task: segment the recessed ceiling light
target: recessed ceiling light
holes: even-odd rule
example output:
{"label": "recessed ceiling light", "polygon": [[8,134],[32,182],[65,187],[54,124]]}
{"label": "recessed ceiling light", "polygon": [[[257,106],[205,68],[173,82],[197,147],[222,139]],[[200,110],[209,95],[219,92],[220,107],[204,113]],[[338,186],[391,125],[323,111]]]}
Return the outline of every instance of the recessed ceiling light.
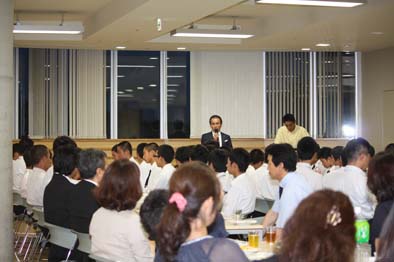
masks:
{"label": "recessed ceiling light", "polygon": [[366,0],[257,0],[256,3],[263,4],[273,4],[294,5],[302,5],[315,6],[336,7],[353,7],[365,4]]}
{"label": "recessed ceiling light", "polygon": [[167,92],[171,93],[172,92],[176,93],[179,91],[175,89],[168,89]]}
{"label": "recessed ceiling light", "polygon": [[308,48],[303,48],[300,50],[305,51],[310,51],[312,49]]}
{"label": "recessed ceiling light", "polygon": [[177,50],[186,50],[186,47],[177,47]]}
{"label": "recessed ceiling light", "polygon": [[181,78],[184,76],[182,75],[169,75],[166,77],[171,78]]}
{"label": "recessed ceiling light", "polygon": [[124,46],[116,46],[116,49],[126,49],[126,47]]}
{"label": "recessed ceiling light", "polygon": [[157,85],[155,84],[151,84],[148,86],[153,87],[157,87]]}
{"label": "recessed ceiling light", "polygon": [[125,91],[129,92],[133,92],[133,89],[125,89]]}
{"label": "recessed ceiling light", "polygon": [[124,94],[124,92],[122,91],[118,91],[118,94]]}
{"label": "recessed ceiling light", "polygon": [[178,87],[180,85],[178,84],[167,84],[167,86],[168,86],[171,87],[169,86],[174,87]]}
{"label": "recessed ceiling light", "polygon": [[331,45],[328,43],[319,43],[315,45],[318,47],[328,47]]}
{"label": "recessed ceiling light", "polygon": [[116,77],[120,78],[124,78],[126,76],[124,75],[119,75]]}
{"label": "recessed ceiling light", "polygon": [[375,31],[370,33],[373,35],[383,35],[384,33],[379,31]]}
{"label": "recessed ceiling light", "polygon": [[148,59],[153,60],[158,60],[158,57],[151,57]]}
{"label": "recessed ceiling light", "polygon": [[139,87],[138,85],[137,90],[144,90],[144,87],[140,86]]}

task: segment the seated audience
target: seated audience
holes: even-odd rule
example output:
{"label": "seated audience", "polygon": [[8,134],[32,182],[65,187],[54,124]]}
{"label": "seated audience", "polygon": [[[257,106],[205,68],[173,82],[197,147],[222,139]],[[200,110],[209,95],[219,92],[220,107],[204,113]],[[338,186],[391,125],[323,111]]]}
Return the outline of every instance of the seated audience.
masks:
{"label": "seated audience", "polygon": [[288,144],[272,144],[266,148],[266,152],[268,161],[268,168],[271,178],[279,181],[279,191],[275,198],[275,202],[264,218],[263,223],[264,227],[270,226],[276,223],[277,228],[277,239],[280,239],[282,231],[287,221],[291,216],[301,201],[313,192],[311,187],[303,176],[295,172],[297,161],[297,156],[293,148]]}
{"label": "seated audience", "polygon": [[118,154],[117,160],[122,159],[127,159],[136,164],[139,165],[139,164],[135,159],[132,154],[132,148],[131,144],[127,141],[123,141],[118,144],[117,145],[117,156]]}
{"label": "seated audience", "polygon": [[296,124],[296,120],[293,114],[286,113],[282,118],[282,122],[283,126],[278,129],[275,139],[274,143],[276,144],[287,143],[291,145],[294,149],[296,148],[299,141],[304,137],[309,136],[309,134],[305,128]]}
{"label": "seated audience", "polygon": [[43,201],[44,191],[43,184],[48,170],[52,164],[49,151],[47,147],[43,145],[35,145],[31,150],[31,158],[33,166],[33,169],[30,174],[27,181],[26,192],[27,199],[27,203],[34,206],[43,206]]}
{"label": "seated audience", "polygon": [[233,178],[233,176],[226,172],[227,168],[226,167],[227,163],[228,155],[226,151],[220,149],[216,149],[216,150],[211,151],[208,156],[208,166],[214,171],[215,171],[217,177],[221,185],[223,192],[225,193],[229,192]]}
{"label": "seated audience", "polygon": [[190,160],[193,161],[199,161],[205,164],[206,164],[208,160],[208,156],[209,152],[206,146],[198,144],[192,147],[190,155]]}
{"label": "seated audience", "polygon": [[144,149],[147,144],[148,143],[141,143],[137,145],[137,149],[136,150],[137,152],[136,161],[140,164],[144,161],[143,158]]}
{"label": "seated audience", "polygon": [[345,193],[350,199],[354,207],[359,207],[361,211],[357,214],[357,218],[370,220],[372,218],[374,213],[374,200],[368,192],[367,183],[367,177],[365,171],[367,168],[371,157],[374,153],[374,150],[370,144],[364,138],[358,138],[349,141],[344,149],[344,153],[347,163],[345,167],[329,173],[323,179],[323,187],[331,189]]}
{"label": "seated audience", "polygon": [[235,148],[229,156],[227,160],[227,170],[234,178],[231,184],[231,188],[224,198],[222,212],[225,217],[228,217],[234,214],[241,209],[241,214],[248,214],[254,211],[256,199],[255,186],[251,179],[247,176],[246,171],[250,161],[250,155],[245,149],[241,148]]}
{"label": "seated audience", "polygon": [[261,261],[298,262],[300,261],[305,262],[328,261],[333,262],[353,262],[356,244],[355,239],[355,219],[352,205],[347,196],[342,193],[329,190],[324,190],[313,193],[302,201],[284,227],[281,248],[278,255],[273,259]]}
{"label": "seated audience", "polygon": [[21,182],[21,186],[20,193],[21,197],[26,199],[27,197],[27,182],[29,177],[32,172],[33,167],[31,155],[31,149],[29,149],[24,152],[24,156],[23,156],[25,163],[26,167],[26,171]]}
{"label": "seated audience", "polygon": [[394,207],[392,207],[390,212],[386,219],[386,220],[381,231],[381,233],[379,237],[379,241],[377,247],[377,257],[376,262],[390,262],[394,261],[394,244],[393,246],[394,238],[394,226],[393,228],[394,220]]}
{"label": "seated audience", "polygon": [[153,257],[150,250],[149,242],[144,233],[140,223],[139,215],[133,210],[137,202],[143,194],[139,180],[139,170],[137,165],[128,160],[117,160],[109,165],[98,187],[95,191],[95,195],[98,202],[101,207],[94,213],[90,225],[89,232],[91,236],[91,253],[97,256],[116,261],[152,261]]}
{"label": "seated audience", "polygon": [[155,160],[156,160],[157,166],[161,168],[161,171],[159,175],[158,181],[155,186],[156,189],[168,189],[168,184],[170,179],[172,175],[175,170],[174,165],[173,167],[172,162],[174,158],[174,150],[171,145],[164,144],[159,146],[157,156]]}
{"label": "seated audience", "polygon": [[176,165],[176,167],[178,167],[185,163],[189,162],[190,160],[190,154],[191,152],[190,147],[186,146],[182,146],[182,147],[177,148],[175,155]]}
{"label": "seated audience", "polygon": [[328,147],[321,147],[318,153],[318,160],[321,162],[325,169],[325,172],[322,174],[325,175],[330,172],[331,172],[331,169],[334,165],[335,160],[332,154],[332,149]]}
{"label": "seated audience", "polygon": [[301,174],[315,191],[322,189],[322,175],[312,170],[312,165],[316,163],[317,159],[317,154],[319,150],[319,146],[313,138],[309,137],[304,137],[299,141],[297,146],[298,160],[299,161],[296,166],[296,173]]}
{"label": "seated audience", "polygon": [[266,162],[266,157],[263,151],[259,149],[253,149],[250,153],[251,159],[251,163],[248,168],[254,171],[253,178],[254,176],[254,182],[256,190],[256,197],[261,199],[265,199],[274,200],[277,193],[279,189],[279,185],[278,181],[271,178],[268,171],[268,166]]}
{"label": "seated audience", "polygon": [[343,155],[343,151],[344,147],[342,146],[337,146],[332,149],[332,155],[334,159],[334,163],[330,170],[330,172],[331,172],[340,168],[343,166],[342,159]]}
{"label": "seated audience", "polygon": [[161,171],[161,168],[157,166],[157,164],[155,160],[157,158],[158,154],[158,149],[159,147],[157,143],[150,143],[145,146],[143,156],[144,161],[141,163],[140,168],[140,181],[143,189],[148,191],[154,189],[157,182],[159,178],[159,175]]}
{"label": "seated audience", "polygon": [[240,262],[248,260],[237,244],[230,240],[225,238],[214,238],[208,235],[207,227],[214,221],[221,204],[221,192],[220,185],[213,171],[209,169],[206,165],[197,162],[194,162],[183,165],[175,171],[170,181],[169,193],[170,197],[168,206],[164,210],[160,223],[157,229],[157,242],[160,254],[156,254],[155,261],[177,261],[181,262],[206,261],[236,261]]}
{"label": "seated audience", "polygon": [[105,164],[106,156],[103,151],[92,149],[88,149],[80,152],[77,166],[80,172],[82,180],[73,188],[70,194],[68,205],[68,207],[70,214],[70,228],[78,232],[85,233],[89,233],[89,225],[93,214],[99,207],[99,206],[93,194],[93,190],[98,186],[105,172]]}
{"label": "seated audience", "polygon": [[376,207],[372,221],[370,233],[370,243],[372,247],[372,255],[375,250],[375,239],[377,239],[381,233],[381,230],[385,220],[389,213],[392,208],[394,201],[394,154],[387,153],[381,152],[375,156],[369,164],[368,173],[368,177],[367,184],[372,193],[376,196],[378,203]]}
{"label": "seated audience", "polygon": [[26,172],[26,165],[23,157],[23,153],[24,153],[22,145],[15,143],[17,144],[13,144],[12,150],[13,148],[13,151],[12,172],[13,170],[13,186],[12,188],[14,192],[19,193],[20,193],[21,189],[21,185],[24,175]]}

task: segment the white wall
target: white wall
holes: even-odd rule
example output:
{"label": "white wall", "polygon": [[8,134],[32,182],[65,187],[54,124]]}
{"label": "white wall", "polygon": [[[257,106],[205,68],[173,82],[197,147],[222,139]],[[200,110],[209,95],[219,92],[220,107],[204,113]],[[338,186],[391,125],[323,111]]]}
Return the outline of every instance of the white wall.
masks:
{"label": "white wall", "polygon": [[208,132],[210,130],[208,121],[210,116],[214,114],[220,115],[223,119],[223,124],[222,131],[238,138],[247,137],[256,138],[263,137],[263,115],[264,111],[263,94],[263,63],[262,52],[220,52],[203,51],[199,52],[191,52],[190,65],[191,70],[190,74],[191,78],[190,83],[191,87],[191,137],[200,137],[202,133]]}

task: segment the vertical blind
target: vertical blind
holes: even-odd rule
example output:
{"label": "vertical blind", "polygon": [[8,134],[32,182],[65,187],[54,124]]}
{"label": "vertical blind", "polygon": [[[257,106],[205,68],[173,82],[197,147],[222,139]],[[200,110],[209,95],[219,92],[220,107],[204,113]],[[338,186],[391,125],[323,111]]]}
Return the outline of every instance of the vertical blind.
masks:
{"label": "vertical blind", "polygon": [[309,98],[310,94],[310,57],[308,52],[267,52],[266,55],[266,104],[267,126],[267,138],[274,138],[278,128],[282,126],[282,116],[287,113],[291,113],[295,116],[297,124],[302,126],[309,130],[310,120],[310,102]]}

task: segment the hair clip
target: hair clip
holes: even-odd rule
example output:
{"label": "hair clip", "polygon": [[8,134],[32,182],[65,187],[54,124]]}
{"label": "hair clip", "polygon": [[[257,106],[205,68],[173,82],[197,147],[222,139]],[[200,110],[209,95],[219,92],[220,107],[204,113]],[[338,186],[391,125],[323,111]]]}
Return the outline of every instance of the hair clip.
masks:
{"label": "hair clip", "polygon": [[181,213],[183,212],[187,204],[187,201],[182,194],[178,192],[174,192],[171,196],[169,200],[169,203],[176,203],[176,205],[178,209]]}
{"label": "hair clip", "polygon": [[335,204],[328,213],[326,219],[326,226],[329,225],[331,225],[335,227],[337,225],[342,221],[341,215],[337,206]]}

